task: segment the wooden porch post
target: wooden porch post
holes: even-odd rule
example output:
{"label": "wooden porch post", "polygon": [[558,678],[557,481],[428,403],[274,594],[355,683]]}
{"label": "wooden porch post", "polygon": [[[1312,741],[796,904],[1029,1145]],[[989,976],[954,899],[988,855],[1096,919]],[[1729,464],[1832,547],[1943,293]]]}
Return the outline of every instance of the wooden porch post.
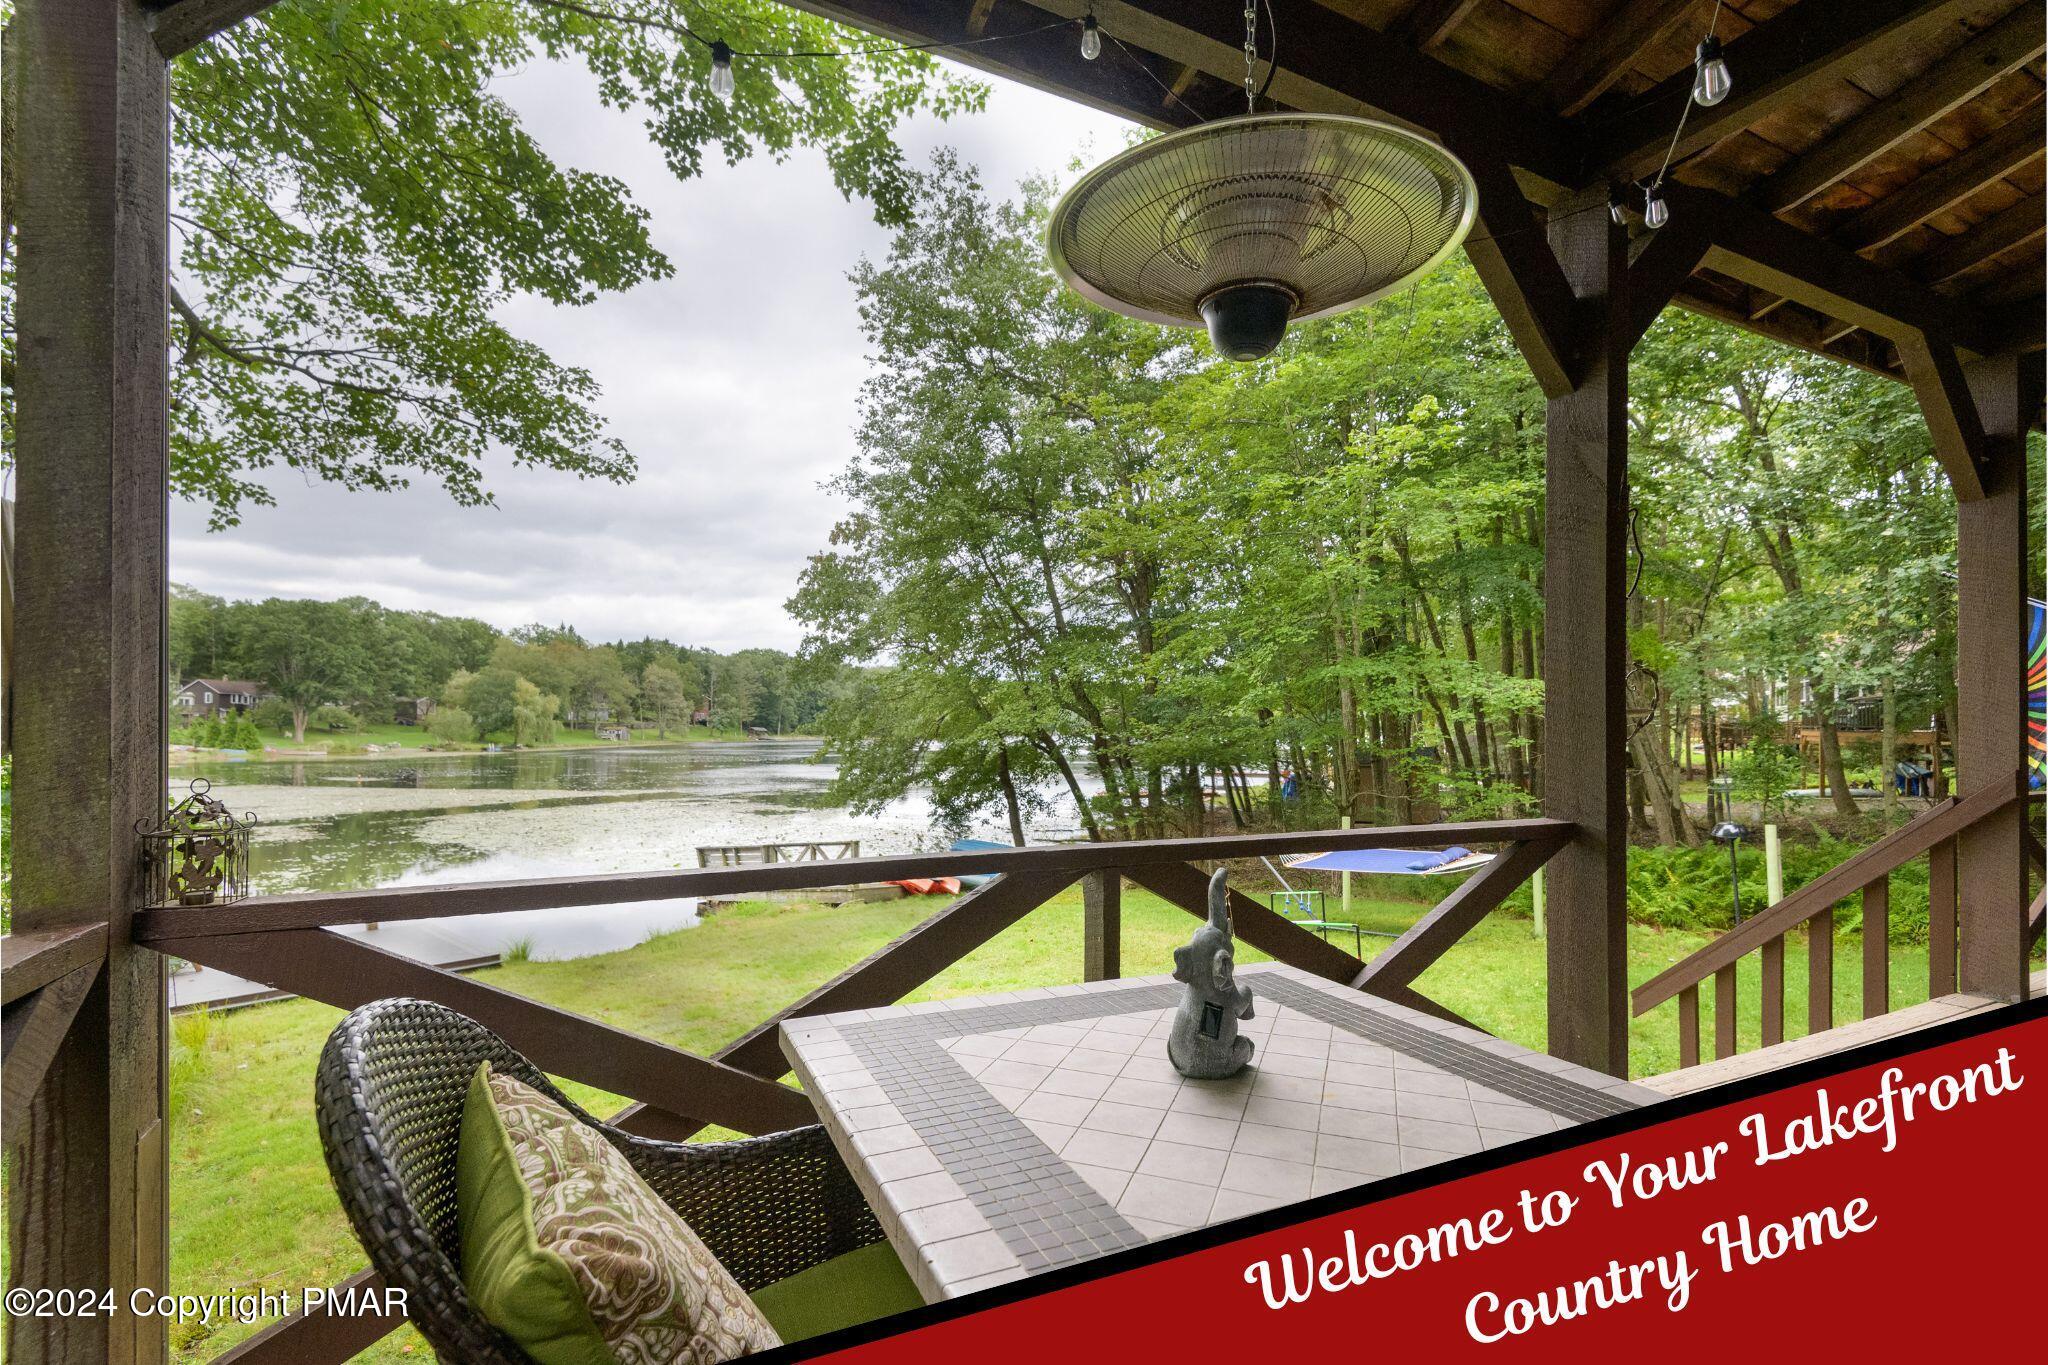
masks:
{"label": "wooden porch post", "polygon": [[[2027,555],[2024,436],[2043,403],[2040,354],[1996,356],[1966,367],[1965,375],[1983,432],[1981,474],[1984,497],[1958,501],[1957,763],[1960,795],[2010,783],[2027,755],[2023,694]],[[2026,921],[2028,870],[2022,811],[1966,829],[1956,840],[1959,958],[1958,989],[2004,999],[2024,999],[2028,978]]]}
{"label": "wooden porch post", "polygon": [[1598,198],[1568,203],[1553,211],[1549,239],[1576,298],[1573,321],[1579,367],[1572,390],[1548,401],[1545,552],[1545,815],[1576,823],[1579,832],[1549,862],[1547,890],[1548,1050],[1556,1056],[1619,1076],[1627,1073],[1625,726],[1624,544],[1628,493],[1626,402],[1630,343],[1625,237],[1600,207],[1606,193],[1602,186]]}
{"label": "wooden porch post", "polygon": [[166,67],[137,0],[23,0],[16,14],[19,292],[18,408],[19,500],[18,675],[36,682],[19,690],[15,732],[16,931],[95,921],[108,923],[108,960],[50,1070],[11,1165],[12,1283],[36,1287],[111,1288],[119,1306],[113,1317],[12,1318],[8,1346],[10,1361],[163,1361],[164,1320],[129,1316],[125,1306],[133,1288],[166,1283],[164,959],[131,943],[129,919],[138,902],[135,825],[162,811],[168,376],[166,326],[168,108]]}
{"label": "wooden porch post", "polygon": [[1121,874],[1113,870],[1091,872],[1083,878],[1084,916],[1084,981],[1111,980],[1121,978]]}

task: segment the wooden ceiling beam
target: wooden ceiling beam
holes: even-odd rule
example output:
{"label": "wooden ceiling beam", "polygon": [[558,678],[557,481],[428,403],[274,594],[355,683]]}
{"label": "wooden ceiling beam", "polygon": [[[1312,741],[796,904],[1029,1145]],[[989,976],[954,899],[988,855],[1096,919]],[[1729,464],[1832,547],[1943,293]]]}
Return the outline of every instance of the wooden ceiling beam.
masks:
{"label": "wooden ceiling beam", "polygon": [[1866,251],[1883,246],[2043,154],[2045,101],[2039,96],[1991,134],[1859,213],[1834,233],[1832,239],[1852,249]]}
{"label": "wooden ceiling beam", "polygon": [[1839,349],[1826,340],[1825,331],[1800,315],[1781,313],[1766,319],[1753,319],[1745,308],[1732,304],[1692,285],[1682,287],[1671,299],[1671,305],[1726,323],[1739,329],[1842,362],[1894,381],[1903,382],[1904,376],[1869,354],[1850,349]]}
{"label": "wooden ceiling beam", "polygon": [[2038,192],[1932,248],[1908,267],[1920,282],[1931,285],[1943,283],[1998,255],[2041,235],[2048,224],[2043,193]]}
{"label": "wooden ceiling beam", "polygon": [[1418,0],[1390,30],[1404,42],[1419,51],[1426,53],[1440,46],[1477,5],[1478,0]]}
{"label": "wooden ceiling beam", "polygon": [[277,0],[176,0],[172,3],[152,5],[156,12],[151,27],[151,35],[160,52],[169,60],[270,7]]}
{"label": "wooden ceiling beam", "polygon": [[1645,50],[1662,40],[1689,14],[1698,8],[1700,0],[1621,0],[1611,13],[1543,79],[1537,90],[1538,102],[1566,117],[1578,114],[1631,69]]}
{"label": "wooden ceiling beam", "polygon": [[1711,243],[1705,263],[1718,271],[1893,341],[1910,332],[1934,332],[1978,354],[1984,353],[1983,328],[1977,310],[1794,227],[1750,205],[1698,188],[1675,183],[1665,186],[1674,222],[1684,215],[1698,215]]}
{"label": "wooden ceiling beam", "polygon": [[996,0],[974,0],[966,24],[966,30],[969,34],[978,36],[984,34]]}
{"label": "wooden ceiling beam", "polygon": [[2048,19],[2042,7],[2030,2],[1967,42],[1753,188],[1747,197],[1772,213],[1790,209],[1838,181],[1960,105],[2043,51]]}
{"label": "wooden ceiling beam", "polygon": [[[1277,41],[1280,68],[1268,94],[1278,104],[1296,109],[1363,114],[1417,128],[1448,143],[1487,148],[1515,167],[1559,187],[1579,184],[1583,165],[1576,137],[1566,126],[1505,91],[1318,4],[1282,6]],[[1243,80],[1243,0],[1033,0],[1039,9],[1074,17],[1092,10],[1107,33],[1235,85]],[[840,13],[871,8],[910,9],[909,0],[794,0],[800,7]]]}
{"label": "wooden ceiling beam", "polygon": [[[1708,150],[1857,65],[1907,41],[1922,39],[1983,5],[1983,0],[1803,0],[1794,7],[1727,44],[1725,54],[1734,78],[1732,93],[1718,106],[1691,108],[1672,154],[1674,163]],[[1631,111],[1589,126],[1595,163],[1621,179],[1638,179],[1657,171],[1689,102],[1694,73],[1688,66],[1633,102]]]}

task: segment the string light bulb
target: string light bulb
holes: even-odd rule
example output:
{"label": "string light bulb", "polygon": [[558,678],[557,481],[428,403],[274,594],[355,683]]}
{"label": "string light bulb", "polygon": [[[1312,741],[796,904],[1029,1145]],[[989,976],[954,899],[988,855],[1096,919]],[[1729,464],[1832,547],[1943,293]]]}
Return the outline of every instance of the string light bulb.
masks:
{"label": "string light bulb", "polygon": [[1102,49],[1101,35],[1097,19],[1090,13],[1084,18],[1080,43],[1080,53],[1084,60],[1093,61],[1099,57]]}
{"label": "string light bulb", "polygon": [[1653,187],[1647,191],[1643,216],[1646,226],[1653,230],[1663,227],[1669,220],[1669,206],[1661,196],[1657,188]]}
{"label": "string light bulb", "polygon": [[721,100],[729,102],[734,95],[736,84],[732,63],[734,53],[732,48],[722,40],[715,40],[710,43],[711,69],[709,85],[713,94]]}
{"label": "string light bulb", "polygon": [[1696,76],[1692,91],[1693,100],[1702,107],[1714,106],[1725,100],[1732,88],[1732,76],[1723,55],[1722,45],[1718,37],[1710,33],[1697,45],[1695,62]]}
{"label": "string light bulb", "polygon": [[1611,196],[1608,205],[1608,212],[1611,222],[1617,226],[1626,226],[1626,208],[1620,194]]}

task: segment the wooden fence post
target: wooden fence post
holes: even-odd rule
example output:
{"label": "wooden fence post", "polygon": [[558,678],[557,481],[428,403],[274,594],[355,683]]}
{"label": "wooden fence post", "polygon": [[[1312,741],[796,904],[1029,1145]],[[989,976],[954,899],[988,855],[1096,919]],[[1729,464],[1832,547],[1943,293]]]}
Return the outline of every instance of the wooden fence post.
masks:
{"label": "wooden fence post", "polygon": [[1084,917],[1084,981],[1116,980],[1121,977],[1121,874],[1113,870],[1092,872],[1083,878]]}
{"label": "wooden fence post", "polygon": [[166,1286],[165,984],[163,958],[130,939],[138,895],[136,822],[157,820],[163,807],[168,379],[167,311],[168,73],[138,0],[22,0],[14,20],[19,240],[17,422],[19,462],[17,676],[23,678],[15,724],[16,931],[99,921],[107,924],[107,960],[45,1082],[10,1170],[15,1285],[112,1290],[119,1307],[112,1316],[11,1317],[9,1360],[159,1362],[166,1356],[165,1320],[125,1311],[133,1288]]}

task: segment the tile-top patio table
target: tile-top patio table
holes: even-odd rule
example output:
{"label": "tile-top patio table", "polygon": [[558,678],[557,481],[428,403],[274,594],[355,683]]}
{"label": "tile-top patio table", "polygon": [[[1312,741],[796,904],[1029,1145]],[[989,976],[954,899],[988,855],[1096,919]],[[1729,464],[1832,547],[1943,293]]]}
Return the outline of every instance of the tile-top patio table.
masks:
{"label": "tile-top patio table", "polygon": [[902,1261],[927,1301],[936,1301],[1101,1254],[1654,1102],[1656,1093],[1278,964],[1257,964],[1236,974],[1255,996],[1255,1017],[1240,1026],[1257,1043],[1252,1066],[1227,1081],[1184,1080],[1168,1062],[1164,1041],[1180,986],[1168,976],[1108,981],[794,1019],[782,1024],[782,1047]]}

